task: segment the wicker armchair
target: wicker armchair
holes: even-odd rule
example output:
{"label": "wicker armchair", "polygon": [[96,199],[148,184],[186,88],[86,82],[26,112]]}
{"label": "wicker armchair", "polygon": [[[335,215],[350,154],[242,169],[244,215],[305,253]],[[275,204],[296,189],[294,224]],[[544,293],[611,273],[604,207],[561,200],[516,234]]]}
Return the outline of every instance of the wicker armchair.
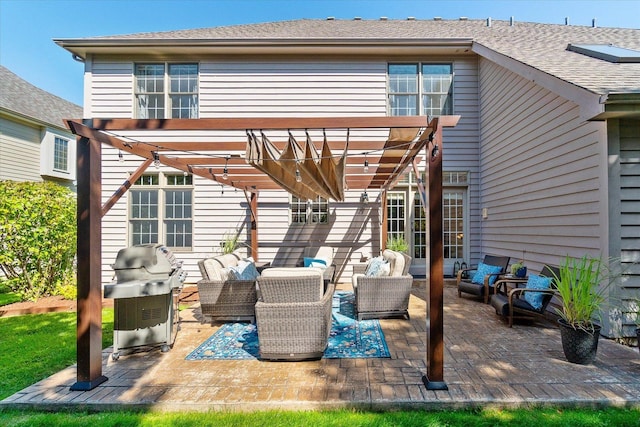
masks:
{"label": "wicker armchair", "polygon": [[261,358],[271,360],[294,360],[321,359],[327,346],[332,320],[332,300],[334,284],[327,284],[326,291],[321,270],[309,268],[272,268],[264,271],[262,276],[258,278],[260,300],[255,304],[256,320]]}
{"label": "wicker armchair", "polygon": [[255,322],[255,304],[257,300],[256,282],[252,280],[243,280],[223,279],[218,276],[210,275],[211,269],[207,267],[207,263],[220,263],[221,257],[216,257],[219,259],[198,260],[199,267],[204,278],[197,283],[200,304],[202,313],[205,318],[209,318],[213,321],[223,320]]}
{"label": "wicker armchair", "polygon": [[352,278],[358,320],[370,318],[395,317],[405,317],[409,319],[408,307],[413,278],[408,272],[412,257],[395,251],[385,250],[381,256],[391,265],[389,276],[369,276],[356,272],[363,270],[354,266],[354,274]]}

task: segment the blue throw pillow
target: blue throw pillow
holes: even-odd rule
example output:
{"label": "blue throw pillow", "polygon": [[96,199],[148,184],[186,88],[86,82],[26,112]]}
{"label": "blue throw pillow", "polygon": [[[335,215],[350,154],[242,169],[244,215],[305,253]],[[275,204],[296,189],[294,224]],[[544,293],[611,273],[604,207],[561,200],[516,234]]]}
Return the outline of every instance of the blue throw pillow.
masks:
{"label": "blue throw pillow", "polygon": [[248,261],[240,260],[237,266],[233,266],[229,267],[230,271],[233,275],[236,280],[243,280],[252,281],[256,280],[259,275],[254,263]]}
{"label": "blue throw pillow", "polygon": [[[479,284],[484,284],[484,279],[486,275],[491,274],[497,274],[502,272],[502,268],[498,266],[494,266],[487,264],[479,263],[475,274],[472,279],[472,283]],[[497,276],[494,275],[489,278],[489,285],[493,285],[496,280]]]}
{"label": "blue throw pillow", "polygon": [[386,262],[386,260],[381,256],[371,259],[367,267],[365,274],[367,276],[379,276],[380,274],[380,270]]}
{"label": "blue throw pillow", "polygon": [[328,265],[327,264],[326,260],[317,258],[304,257],[304,267],[319,267],[318,263],[325,267]]}
{"label": "blue throw pillow", "polygon": [[[531,274],[528,279],[526,286],[526,288],[535,289],[549,289],[551,284],[552,278],[539,276],[534,274]],[[542,308],[542,303],[544,294],[539,292],[528,292],[524,291],[524,298],[534,309],[539,310]]]}

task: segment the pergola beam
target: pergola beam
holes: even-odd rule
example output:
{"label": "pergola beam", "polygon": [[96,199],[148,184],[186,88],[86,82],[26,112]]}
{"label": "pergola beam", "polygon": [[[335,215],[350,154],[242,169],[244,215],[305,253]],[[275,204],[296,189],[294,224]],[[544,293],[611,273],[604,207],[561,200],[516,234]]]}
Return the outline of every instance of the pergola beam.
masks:
{"label": "pergola beam", "polygon": [[372,116],[370,117],[282,117],[278,118],[268,117],[238,118],[211,118],[189,119],[94,119],[93,128],[112,131],[121,130],[180,130],[184,131],[191,130],[278,130],[301,129],[368,129],[391,128],[420,128],[429,126],[426,116]]}

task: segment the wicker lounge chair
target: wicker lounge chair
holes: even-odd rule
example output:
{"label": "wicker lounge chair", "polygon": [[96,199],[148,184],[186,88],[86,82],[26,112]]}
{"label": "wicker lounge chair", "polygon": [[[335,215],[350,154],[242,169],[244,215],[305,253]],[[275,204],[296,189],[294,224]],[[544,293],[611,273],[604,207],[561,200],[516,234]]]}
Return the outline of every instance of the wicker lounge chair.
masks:
{"label": "wicker lounge chair", "polygon": [[[526,281],[524,287],[516,288],[510,290],[506,292],[509,279],[497,281],[495,285],[495,294],[491,296],[490,304],[496,309],[496,313],[506,318],[508,322],[509,327],[512,327],[514,319],[523,319],[532,320],[536,318],[545,318],[545,312],[555,293],[554,277],[559,277],[559,269],[556,267],[545,266],[540,273],[540,276],[552,278],[550,289],[534,289],[526,287]],[[535,308],[523,298],[526,292],[534,292],[542,294],[539,308]]]}
{"label": "wicker lounge chair", "polygon": [[483,276],[479,283],[473,280],[478,268],[477,266],[472,268],[459,270],[457,276],[457,281],[458,297],[461,297],[463,292],[482,297],[485,303],[488,303],[490,297],[494,292],[494,283],[500,275],[505,273],[511,257],[490,255],[485,255],[482,264],[490,266],[497,267],[495,273],[488,274]]}
{"label": "wicker lounge chair", "polygon": [[331,327],[332,300],[334,285],[329,283],[325,288],[321,269],[303,268],[274,268],[265,270],[258,279],[260,299],[255,305],[256,319],[261,358],[271,360],[294,360],[317,359],[322,357],[326,348]]}
{"label": "wicker lounge chair", "polygon": [[395,251],[385,250],[382,256],[389,265],[390,275],[376,276],[370,276],[360,273],[355,273],[352,278],[352,283],[354,290],[358,320],[372,318],[395,317],[405,317],[409,319],[408,307],[413,278],[408,272],[412,257]]}
{"label": "wicker lounge chair", "polygon": [[200,303],[203,316],[213,321],[224,320],[255,322],[255,304],[257,300],[256,284],[255,280],[235,280],[224,277],[223,269],[236,265],[241,258],[235,254],[228,254],[197,261],[203,278],[197,284]]}
{"label": "wicker lounge chair", "polygon": [[323,269],[323,274],[324,280],[328,283],[335,283],[335,278],[336,266],[334,262],[335,250],[333,247],[327,246],[312,246],[304,248],[303,257],[296,265],[300,267],[305,266],[305,260],[313,261],[314,260],[320,260],[325,262],[325,266],[313,264],[319,268]]}

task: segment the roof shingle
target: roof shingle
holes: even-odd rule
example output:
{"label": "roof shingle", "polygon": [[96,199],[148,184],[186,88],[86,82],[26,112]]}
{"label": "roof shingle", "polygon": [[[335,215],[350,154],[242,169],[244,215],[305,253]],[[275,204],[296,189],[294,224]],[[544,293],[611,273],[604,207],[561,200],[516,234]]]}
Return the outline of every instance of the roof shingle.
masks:
{"label": "roof shingle", "polygon": [[34,119],[59,128],[66,128],[63,119],[79,118],[83,116],[83,111],[82,107],[50,93],[31,84],[16,75],[5,67],[0,66],[0,108]]}
{"label": "roof shingle", "polygon": [[518,22],[492,20],[489,26],[487,20],[330,20],[302,19],[297,20],[162,32],[119,35],[81,39],[85,41],[95,41],[130,42],[143,40],[165,45],[173,41],[215,41],[219,43],[241,41],[259,46],[275,45],[294,40],[298,42],[323,40],[334,43],[380,40],[400,42],[404,40],[428,41],[467,38],[503,55],[598,94],[625,92],[640,93],[640,64],[615,64],[568,51],[568,43],[610,44],[629,49],[640,50],[640,30],[632,29]]}

